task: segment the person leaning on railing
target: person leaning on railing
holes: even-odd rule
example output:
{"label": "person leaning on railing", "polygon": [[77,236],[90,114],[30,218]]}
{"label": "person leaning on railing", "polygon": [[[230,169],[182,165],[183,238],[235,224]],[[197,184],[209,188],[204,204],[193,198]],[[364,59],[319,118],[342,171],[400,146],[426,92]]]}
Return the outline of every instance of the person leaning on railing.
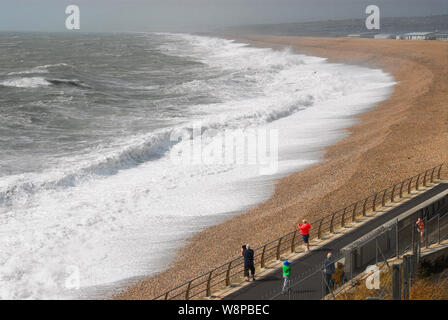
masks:
{"label": "person leaning on railing", "polygon": [[306,252],[309,251],[309,231],[311,227],[311,226],[307,221],[306,219],[303,219],[302,224],[301,222],[298,226],[298,228],[302,236],[302,238],[305,244],[305,250]]}

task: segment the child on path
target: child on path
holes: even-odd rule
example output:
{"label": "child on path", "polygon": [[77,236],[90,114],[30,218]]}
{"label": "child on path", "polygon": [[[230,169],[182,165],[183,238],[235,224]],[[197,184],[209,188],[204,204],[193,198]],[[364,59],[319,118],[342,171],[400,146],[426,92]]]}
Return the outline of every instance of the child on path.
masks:
{"label": "child on path", "polygon": [[287,292],[286,291],[290,289],[290,277],[291,267],[292,263],[287,260],[285,260],[283,264],[283,280],[284,278],[282,292],[283,294]]}

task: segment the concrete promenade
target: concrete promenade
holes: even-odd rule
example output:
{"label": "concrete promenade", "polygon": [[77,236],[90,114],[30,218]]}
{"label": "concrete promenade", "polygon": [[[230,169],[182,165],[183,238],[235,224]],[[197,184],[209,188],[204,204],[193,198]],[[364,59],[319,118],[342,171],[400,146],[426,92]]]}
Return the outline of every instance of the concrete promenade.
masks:
{"label": "concrete promenade", "polygon": [[[322,265],[326,255],[330,250],[334,254],[338,254],[340,249],[351,243],[362,236],[387,222],[399,216],[409,210],[447,190],[448,190],[448,183],[442,183],[434,187],[407,200],[383,214],[376,216],[369,221],[321,245],[317,244],[311,247],[311,252],[301,254],[298,258],[292,260],[294,263],[292,267],[292,277],[299,274],[303,274],[300,279],[305,278],[308,271]],[[277,263],[273,270],[264,276],[260,277],[255,281],[241,287],[222,297],[225,300],[253,300],[268,299],[281,291],[282,283],[282,275],[281,264]],[[300,287],[292,287],[292,293],[295,299],[320,299],[323,297],[322,282],[322,276],[321,272],[314,273],[305,280],[301,282]],[[288,299],[288,295],[280,295],[275,299]]]}

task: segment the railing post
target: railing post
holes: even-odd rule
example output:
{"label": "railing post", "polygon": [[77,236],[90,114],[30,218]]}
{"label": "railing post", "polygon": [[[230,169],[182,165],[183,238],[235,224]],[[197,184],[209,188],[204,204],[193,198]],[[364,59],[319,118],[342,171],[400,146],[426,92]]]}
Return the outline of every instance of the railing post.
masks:
{"label": "railing post", "polygon": [[230,286],[231,285],[230,278],[230,273],[232,261],[230,262],[229,263],[226,273],[226,281],[225,279],[226,286]]}
{"label": "railing post", "polygon": [[334,219],[336,212],[333,212],[330,224],[330,233],[334,233],[334,230],[333,225]]}
{"label": "railing post", "polygon": [[375,240],[375,262],[376,260],[375,264],[378,265],[378,237],[376,237]]}
{"label": "railing post", "polygon": [[403,190],[405,181],[403,181],[400,187],[400,198],[403,198]]}
{"label": "railing post", "polygon": [[438,215],[438,244],[442,243],[441,242],[441,234],[440,219],[440,212]]}
{"label": "railing post", "polygon": [[397,219],[395,224],[396,232],[396,255],[397,259],[398,259],[400,255],[399,252],[399,232],[398,223],[398,219]]}
{"label": "railing post", "polygon": [[416,185],[416,189],[418,192],[419,188],[419,179],[421,175],[420,173],[417,178]]}
{"label": "railing post", "polygon": [[264,268],[265,266],[265,253],[267,245],[264,245],[261,257],[261,268]]}
{"label": "railing post", "polygon": [[427,175],[427,171],[425,171],[423,182],[423,186],[425,187],[426,185],[427,179],[426,181]]}
{"label": "railing post", "polygon": [[387,189],[385,189],[384,192],[382,199],[382,206],[383,208],[386,204],[386,200],[385,202],[387,191]]}
{"label": "railing post", "polygon": [[276,254],[276,259],[279,260],[280,260],[280,248],[283,237],[282,236],[279,240],[277,247]]}
{"label": "railing post", "polygon": [[343,211],[343,213],[341,223],[341,227],[342,229],[345,225],[345,216],[347,207],[345,207]]}
{"label": "railing post", "polygon": [[165,300],[168,300],[169,291],[167,292],[166,292],[165,296]]}
{"label": "railing post", "polygon": [[400,287],[401,281],[401,265],[395,264],[392,267],[392,299],[395,300],[401,300],[401,285]]}
{"label": "railing post", "polygon": [[432,170],[430,181],[432,183],[434,180],[434,173],[437,167],[434,167]]}
{"label": "railing post", "polygon": [[297,230],[295,230],[293,236],[291,244],[291,253],[294,253],[295,251],[295,244],[296,240]]}
{"label": "railing post", "polygon": [[376,202],[378,194],[379,193],[376,193],[373,200],[373,211],[376,211]]}
{"label": "railing post", "polygon": [[358,204],[358,202],[356,202],[354,206],[353,212],[352,215],[352,221],[353,223],[356,219],[356,212]]}
{"label": "railing post", "polygon": [[210,297],[211,295],[211,283],[212,275],[213,271],[210,271],[209,276],[207,281],[206,296],[206,297]]}
{"label": "railing post", "polygon": [[413,251],[413,254],[415,254],[415,249],[414,251],[415,247],[414,249],[415,245],[415,225],[412,225],[411,232],[411,239]]}
{"label": "railing post", "polygon": [[417,269],[418,267],[418,263],[420,262],[421,256],[421,246],[422,246],[420,242],[421,241],[418,241],[417,248]]}
{"label": "railing post", "polygon": [[391,202],[394,202],[394,197],[396,186],[397,185],[394,185],[392,190],[391,197]]}
{"label": "railing post", "polygon": [[440,181],[441,177],[441,172],[443,165],[444,164],[441,164],[438,171],[438,178]]}
{"label": "railing post", "polygon": [[319,225],[318,232],[318,239],[322,239],[322,226],[324,219],[325,218],[322,218]]}
{"label": "railing post", "polygon": [[189,296],[190,292],[191,284],[193,280],[191,280],[188,284],[185,296],[185,300],[189,300]]}
{"label": "railing post", "polygon": [[411,257],[408,255],[404,255],[403,258],[403,300],[409,300],[410,282],[411,262]]}
{"label": "railing post", "polygon": [[363,216],[366,216],[366,209],[368,198],[366,198],[364,202],[363,209]]}
{"label": "railing post", "polygon": [[411,177],[409,181],[408,188],[408,194],[411,194],[411,188],[413,177]]}

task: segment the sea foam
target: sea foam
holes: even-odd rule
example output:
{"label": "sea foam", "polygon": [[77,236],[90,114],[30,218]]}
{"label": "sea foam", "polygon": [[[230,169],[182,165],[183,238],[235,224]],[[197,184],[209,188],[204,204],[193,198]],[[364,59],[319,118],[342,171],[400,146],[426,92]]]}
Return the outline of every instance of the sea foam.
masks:
{"label": "sea foam", "polygon": [[23,78],[16,78],[5,80],[1,82],[0,81],[0,85],[7,87],[28,88],[37,88],[43,86],[48,86],[52,84],[45,79],[46,78],[40,77],[25,77]]}

